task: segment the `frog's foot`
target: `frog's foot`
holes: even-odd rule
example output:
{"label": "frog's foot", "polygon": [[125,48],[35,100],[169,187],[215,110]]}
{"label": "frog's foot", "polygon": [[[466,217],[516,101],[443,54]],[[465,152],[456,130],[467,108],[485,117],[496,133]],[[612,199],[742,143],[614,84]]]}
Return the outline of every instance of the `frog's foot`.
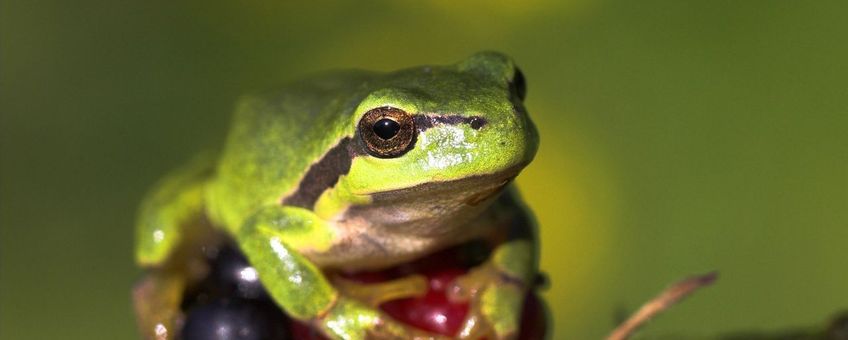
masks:
{"label": "frog's foot", "polygon": [[512,339],[518,335],[523,303],[529,287],[524,280],[511,276],[500,270],[497,265],[489,262],[456,279],[448,290],[448,299],[454,302],[471,304],[469,311],[457,338],[466,339],[477,339],[481,338],[498,339]]}
{"label": "frog's foot", "polygon": [[311,323],[316,327],[332,338],[345,339],[446,339],[447,338],[431,334],[400,323],[378,310],[362,302],[341,295],[335,302],[328,312],[314,319]]}
{"label": "frog's foot", "polygon": [[426,278],[422,275],[411,275],[389,281],[372,283],[361,283],[337,276],[333,280],[334,286],[338,288],[342,294],[364,303],[376,309],[382,303],[394,300],[413,297],[419,297],[425,295],[428,289],[428,283]]}
{"label": "frog's foot", "polygon": [[152,272],[134,287],[132,296],[137,318],[137,323],[143,339],[167,340],[176,338],[176,330],[183,316],[180,310],[180,304],[185,284],[182,276],[160,272]]}

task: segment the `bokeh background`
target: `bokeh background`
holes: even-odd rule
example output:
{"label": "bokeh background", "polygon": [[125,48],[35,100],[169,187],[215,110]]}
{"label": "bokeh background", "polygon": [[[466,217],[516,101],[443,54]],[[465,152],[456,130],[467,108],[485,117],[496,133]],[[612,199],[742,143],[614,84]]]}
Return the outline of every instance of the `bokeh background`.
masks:
{"label": "bokeh background", "polygon": [[837,310],[848,307],[848,134],[848,3],[841,1],[592,1],[587,0],[298,2],[259,1],[219,2],[202,1],[6,0],[0,2],[0,275],[0,339],[130,339],[135,337],[128,290],[141,273],[132,263],[132,227],[138,199],[157,178],[197,151],[218,144],[226,130],[234,100],[242,92],[270,87],[321,69],[349,67],[384,70],[428,63],[451,63],[483,48],[504,51],[516,59],[529,79],[528,107],[541,132],[542,144],[536,160],[517,181],[541,223],[542,265],[552,282],[545,295],[553,311],[554,339],[598,339],[612,327],[617,316],[638,306],[667,284],[689,274],[720,270],[720,281],[649,325],[645,338],[671,334],[707,335],[747,329],[774,330],[820,323]]}

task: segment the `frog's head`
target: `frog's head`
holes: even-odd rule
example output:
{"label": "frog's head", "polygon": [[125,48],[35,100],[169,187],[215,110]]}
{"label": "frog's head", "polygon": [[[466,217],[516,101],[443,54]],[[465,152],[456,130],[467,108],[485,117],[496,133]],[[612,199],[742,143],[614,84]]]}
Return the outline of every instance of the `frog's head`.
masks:
{"label": "frog's head", "polygon": [[353,208],[370,212],[366,219],[372,223],[417,225],[442,226],[448,221],[463,222],[463,216],[474,217],[534,158],[538,144],[538,134],[522,103],[525,93],[525,78],[511,59],[499,53],[483,52],[474,55],[454,65],[417,67],[379,76],[368,83],[368,93],[353,112],[349,126],[355,126],[356,131],[351,144],[358,154],[353,159],[348,173],[340,178],[332,205],[347,200]]}

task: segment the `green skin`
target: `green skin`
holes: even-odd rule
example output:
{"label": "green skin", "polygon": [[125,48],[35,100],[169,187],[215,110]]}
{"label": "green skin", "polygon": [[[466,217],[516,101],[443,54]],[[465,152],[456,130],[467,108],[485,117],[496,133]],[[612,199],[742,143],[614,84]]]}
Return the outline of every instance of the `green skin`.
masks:
{"label": "green skin", "polygon": [[[523,298],[537,272],[536,248],[531,223],[516,223],[527,218],[512,189],[502,190],[532,159],[538,147],[538,133],[525,112],[516,83],[517,68],[507,56],[492,52],[481,52],[453,65],[416,67],[389,73],[347,72],[328,74],[290,85],[281,91],[245,97],[240,102],[222,155],[199,159],[164,180],[143,203],[137,229],[136,260],[142,266],[161,269],[187,240],[186,224],[201,215],[234,239],[255,269],[272,298],[291,316],[314,325],[333,338],[400,337],[410,334],[429,336],[393,321],[373,305],[344,294],[327,275],[332,270],[375,270],[403,263],[469,240],[483,239],[495,244],[490,260],[456,283],[473,305],[461,337],[487,335],[491,338],[510,338],[516,335]],[[425,130],[418,126],[414,145],[402,155],[385,159],[367,153],[357,127],[365,112],[378,107],[393,107],[423,118],[431,123]],[[480,117],[486,122],[481,128],[461,118]],[[169,325],[174,321],[160,320],[154,324]]]}

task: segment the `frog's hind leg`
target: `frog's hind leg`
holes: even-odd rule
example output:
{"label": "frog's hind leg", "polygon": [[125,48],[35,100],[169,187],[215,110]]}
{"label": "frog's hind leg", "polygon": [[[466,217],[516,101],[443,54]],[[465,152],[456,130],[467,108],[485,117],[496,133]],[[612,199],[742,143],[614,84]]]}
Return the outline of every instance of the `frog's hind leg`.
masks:
{"label": "frog's hind leg", "polygon": [[204,216],[203,193],[205,184],[213,173],[214,163],[212,156],[204,156],[191,162],[160,182],[146,198],[142,204],[136,227],[136,237],[135,254],[136,262],[147,269],[146,276],[136,286],[133,291],[133,299],[138,323],[142,337],[146,339],[174,339],[176,327],[181,317],[180,306],[185,287],[197,278],[205,267],[199,245],[203,243],[212,243],[211,239],[218,234],[212,231]]}
{"label": "frog's hind leg", "polygon": [[204,220],[199,220],[185,227],[186,234],[164,262],[152,267],[147,268],[145,275],[134,287],[132,296],[139,329],[143,339],[151,339],[162,340],[175,339],[184,317],[181,306],[184,301],[184,294],[199,282],[206,277],[210,268],[204,249],[210,246],[216,249],[228,240],[223,233],[212,229]]}
{"label": "frog's hind leg", "polygon": [[159,340],[174,339],[176,335],[176,326],[182,318],[180,309],[185,283],[184,277],[178,273],[163,271],[152,271],[135,285],[132,293],[133,303],[139,328],[143,339],[154,339]]}

